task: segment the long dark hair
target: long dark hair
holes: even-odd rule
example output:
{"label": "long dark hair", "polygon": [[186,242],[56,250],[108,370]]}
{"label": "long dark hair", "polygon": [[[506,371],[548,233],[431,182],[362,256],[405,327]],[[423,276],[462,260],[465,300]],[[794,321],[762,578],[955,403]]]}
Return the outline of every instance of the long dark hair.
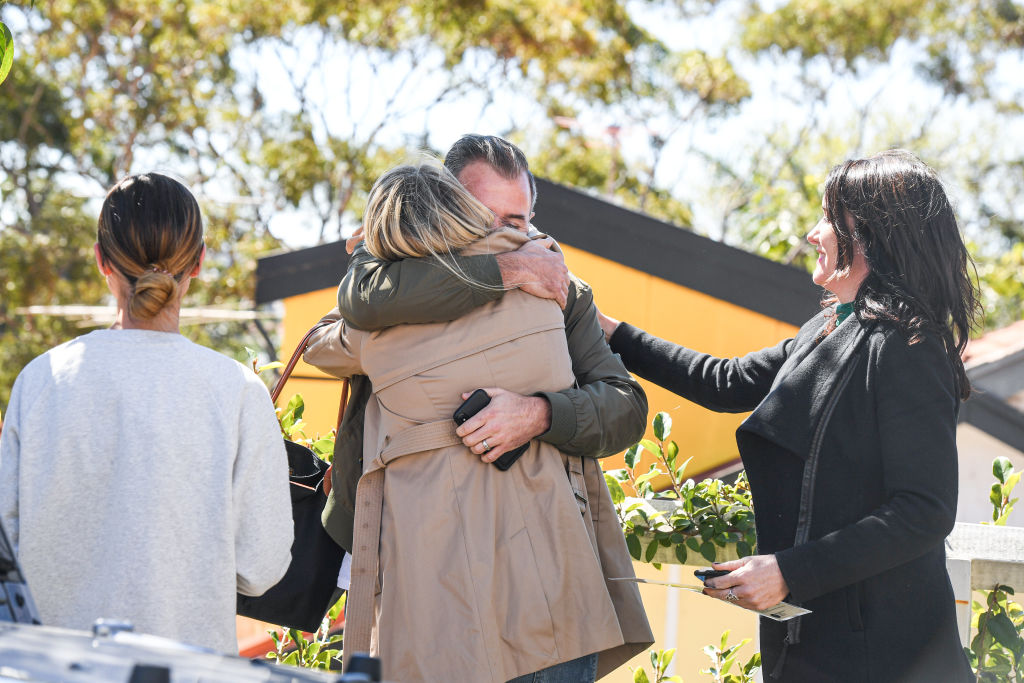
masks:
{"label": "long dark hair", "polygon": [[862,248],[870,270],[854,299],[854,312],[862,320],[889,320],[907,334],[911,344],[919,342],[925,333],[937,334],[943,340],[961,399],[970,396],[970,385],[960,356],[977,321],[981,310],[976,282],[976,270],[959,231],[953,209],[935,172],[914,155],[904,150],[889,150],[865,159],[849,160],[831,170],[825,183],[824,202],[826,216],[835,231],[838,243],[838,268],[850,268],[856,244]]}

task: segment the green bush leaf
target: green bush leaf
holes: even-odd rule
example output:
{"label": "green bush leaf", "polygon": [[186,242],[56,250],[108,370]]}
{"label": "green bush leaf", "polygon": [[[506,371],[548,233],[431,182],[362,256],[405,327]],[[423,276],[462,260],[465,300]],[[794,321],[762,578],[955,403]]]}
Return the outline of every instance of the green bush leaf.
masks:
{"label": "green bush leaf", "polygon": [[625,498],[624,492],[618,480],[611,475],[606,473],[604,477],[611,496],[613,504],[621,504],[624,502]]}
{"label": "green bush leaf", "polygon": [[0,21],[0,82],[3,82],[12,68],[14,51],[13,42],[13,37],[8,27]]}
{"label": "green bush leaf", "polygon": [[993,474],[1000,483],[1006,483],[1006,477],[1013,471],[1013,466],[1009,459],[1003,456],[1001,456],[994,459],[992,468]]}
{"label": "green bush leaf", "polygon": [[651,440],[647,439],[643,439],[639,442],[643,449],[658,457],[662,457],[662,452],[661,448],[659,444]]}
{"label": "green bush leaf", "polygon": [[636,560],[641,560],[641,544],[638,537],[634,532],[626,535],[626,539],[627,547],[631,556]]}
{"label": "green bush leaf", "polygon": [[702,556],[710,562],[714,561],[716,556],[715,545],[709,541],[705,541],[700,547],[700,552]]}
{"label": "green bush leaf", "polygon": [[256,369],[257,374],[260,374],[267,370],[269,370],[284,367],[284,363],[277,361],[273,361],[258,367]]}
{"label": "green bush leaf", "polygon": [[645,553],[645,562],[651,562],[656,554],[658,549],[660,546],[659,540],[655,539],[649,543]]}
{"label": "green bush leaf", "polygon": [[654,434],[659,441],[665,441],[671,432],[672,420],[668,413],[664,412],[658,412],[653,420]]}
{"label": "green bush leaf", "polygon": [[629,447],[625,453],[624,457],[625,463],[630,469],[634,468],[638,460],[640,448],[640,444],[635,444]]}
{"label": "green bush leaf", "polygon": [[670,441],[666,446],[666,457],[669,462],[673,464],[679,452],[679,448],[675,441]]}
{"label": "green bush leaf", "polygon": [[686,548],[684,544],[679,544],[674,547],[674,551],[677,558],[680,564],[686,564],[686,560],[687,554]]}
{"label": "green bush leaf", "polygon": [[290,398],[288,403],[286,406],[285,411],[292,414],[296,422],[301,419],[304,409],[304,400],[300,394],[295,394]]}
{"label": "green bush leaf", "polygon": [[997,642],[1015,652],[1024,647],[1021,638],[1015,626],[1006,614],[1001,613],[992,617],[988,623],[988,627]]}
{"label": "green bush leaf", "polygon": [[633,671],[633,683],[650,683],[647,674],[643,668],[638,668]]}
{"label": "green bush leaf", "polygon": [[1002,493],[1002,485],[998,483],[994,483],[991,487],[990,492],[990,501],[997,509],[993,514],[993,520],[997,515],[998,509],[1001,505],[1003,500]]}
{"label": "green bush leaf", "polygon": [[697,538],[690,536],[686,541],[686,545],[692,550],[696,552],[700,552],[701,547],[700,542]]}

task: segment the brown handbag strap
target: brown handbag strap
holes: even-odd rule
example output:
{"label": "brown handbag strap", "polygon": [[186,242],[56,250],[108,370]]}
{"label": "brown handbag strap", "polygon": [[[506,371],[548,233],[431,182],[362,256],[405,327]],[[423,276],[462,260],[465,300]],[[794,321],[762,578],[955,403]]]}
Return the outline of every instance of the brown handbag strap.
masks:
{"label": "brown handbag strap", "polygon": [[[303,336],[282,372],[271,393],[272,403],[276,405],[278,399],[283,390],[285,384],[290,377],[294,368],[305,351],[312,336],[319,330],[332,324],[329,320],[322,320],[316,324]],[[335,434],[339,433],[349,395],[349,379],[342,379],[342,389]]]}

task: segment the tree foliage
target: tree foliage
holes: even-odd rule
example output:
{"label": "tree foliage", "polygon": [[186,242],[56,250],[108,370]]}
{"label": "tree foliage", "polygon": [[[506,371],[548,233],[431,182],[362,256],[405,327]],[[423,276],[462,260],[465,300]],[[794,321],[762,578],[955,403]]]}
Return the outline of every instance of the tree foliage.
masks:
{"label": "tree foliage", "polygon": [[[0,167],[4,171],[0,240],[6,296],[0,306],[0,406],[5,403],[14,375],[29,358],[79,332],[70,322],[17,312],[29,304],[100,303],[107,295],[90,268],[93,217],[103,191],[125,174],[154,169],[179,174],[199,194],[208,225],[207,285],[190,294],[192,304],[238,305],[251,299],[254,257],[280,245],[272,229],[286,221],[311,223],[319,240],[338,238],[344,228],[357,224],[369,186],[382,171],[407,157],[411,149],[429,147],[425,123],[432,108],[468,100],[485,113],[510,92],[562,113],[645,105],[647,112],[727,108],[746,97],[745,87],[720,55],[675,52],[638,25],[624,3],[613,0],[558,1],[454,0],[447,2],[255,0],[130,0],[113,5],[99,0],[40,0],[25,6],[3,8],[6,23],[16,26],[19,62],[0,92]],[[645,189],[650,178],[624,171],[613,179],[624,195],[661,207],[681,221],[688,216],[685,205],[665,192]],[[238,355],[248,331],[234,324],[188,333]],[[355,65],[372,76],[361,80],[348,73]],[[414,119],[422,120],[419,135],[406,132]],[[596,176],[591,186],[604,187],[608,178]]]}
{"label": "tree foliage", "polygon": [[[91,266],[92,225],[104,190],[125,174],[156,169],[181,176],[199,195],[208,226],[207,286],[193,288],[190,303],[249,307],[255,257],[283,245],[276,236],[299,225],[314,242],[335,239],[359,223],[368,189],[379,174],[417,150],[447,146],[432,131],[456,116],[469,129],[506,134],[521,143],[541,176],[607,195],[628,206],[786,262],[809,264],[804,235],[817,217],[821,181],[833,163],[890,146],[909,146],[942,171],[961,193],[960,216],[977,250],[991,324],[1018,318],[1024,293],[1019,281],[1023,152],[1005,132],[1021,125],[1022,85],[1012,75],[1020,60],[1024,29],[1020,0],[898,0],[881,4],[792,0],[764,7],[750,0],[402,0],[173,0],[37,0],[0,7],[0,19],[14,31],[14,45],[0,52],[0,70],[16,48],[14,67],[0,87],[0,289],[0,408],[4,405],[14,376],[27,359],[81,331],[68,321],[18,313],[32,304],[98,303],[107,297]],[[909,54],[927,98],[895,111],[888,90],[868,84]],[[225,324],[188,331],[192,337],[239,355],[251,328]]]}
{"label": "tree foliage", "polygon": [[790,0],[766,9],[757,3],[747,4],[738,21],[738,41],[762,73],[791,74],[779,79],[792,103],[799,104],[751,137],[739,155],[713,158],[719,192],[731,199],[721,212],[720,236],[782,261],[809,264],[810,258],[802,237],[819,211],[820,187],[829,167],[846,159],[893,147],[909,147],[938,170],[957,201],[961,225],[972,242],[983,292],[987,328],[1003,325],[1021,318],[1024,290],[1019,277],[1024,216],[1020,208],[1024,187],[1024,146],[1010,132],[1024,124],[1024,86],[1019,78],[1024,45],[1024,6],[1017,0],[924,1],[896,0],[884,4],[852,1]]}

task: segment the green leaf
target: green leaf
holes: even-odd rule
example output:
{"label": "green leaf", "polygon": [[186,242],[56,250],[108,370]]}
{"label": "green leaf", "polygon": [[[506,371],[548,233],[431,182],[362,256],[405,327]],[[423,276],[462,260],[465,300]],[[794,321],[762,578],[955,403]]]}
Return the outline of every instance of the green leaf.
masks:
{"label": "green leaf", "polygon": [[695,552],[700,552],[701,547],[700,542],[697,538],[691,536],[686,540],[686,544],[689,548]]}
{"label": "green leaf", "polygon": [[634,485],[639,491],[639,487],[660,475],[662,473],[656,469],[653,469],[639,476],[635,480]]}
{"label": "green leaf", "polygon": [[647,674],[643,668],[638,668],[633,671],[633,683],[650,683]]}
{"label": "green leaf", "polygon": [[661,652],[659,659],[659,669],[663,672],[667,670],[675,654],[676,650],[674,647]]}
{"label": "green leaf", "polygon": [[629,469],[634,468],[639,457],[640,448],[641,448],[639,443],[628,448],[624,455],[625,463]]}
{"label": "green leaf", "polygon": [[606,473],[604,476],[613,504],[621,504],[624,502],[625,498],[624,492],[618,480],[611,475]]}
{"label": "green leaf", "polygon": [[654,434],[659,441],[665,441],[671,432],[672,420],[668,413],[664,412],[658,412],[653,420]]}
{"label": "green leaf", "polygon": [[686,560],[687,554],[686,548],[684,544],[679,544],[674,547],[674,551],[677,558],[680,564],[686,564]]}
{"label": "green leaf", "polygon": [[[676,468],[675,473],[675,477],[677,481],[682,481],[685,470],[688,465],[692,460],[692,455]],[[675,441],[670,444],[670,447],[675,445]]]}
{"label": "green leaf", "polygon": [[304,411],[304,400],[300,394],[295,394],[290,398],[285,410],[289,413],[293,414],[296,421],[300,420]]}
{"label": "green leaf", "polygon": [[656,554],[660,544],[657,539],[655,539],[649,543],[645,553],[645,562],[651,562]]}
{"label": "green leaf", "polygon": [[1008,497],[1012,491],[1019,482],[1023,473],[1021,472],[1015,472],[1007,478],[1006,482],[1003,485],[1004,496]]}
{"label": "green leaf", "polygon": [[[1002,504],[1003,499],[1002,492],[1002,485],[998,483],[994,483],[991,487],[990,492],[990,502],[998,509]],[[998,512],[994,512],[994,519]]]}
{"label": "green leaf", "polygon": [[666,458],[674,467],[674,462],[677,457],[679,452],[679,448],[675,441],[669,441],[666,446]]}
{"label": "green leaf", "polygon": [[710,562],[714,562],[716,556],[715,545],[709,541],[705,541],[700,547],[700,552],[702,556]]}
{"label": "green leaf", "polygon": [[275,369],[277,368],[284,367],[284,363],[277,361],[274,361],[258,367],[256,369],[257,375],[267,370]]}
{"label": "green leaf", "polygon": [[1024,643],[1015,626],[1006,614],[1001,613],[996,615],[989,621],[988,626],[996,641],[1014,652],[1024,647]]}
{"label": "green leaf", "polygon": [[994,459],[992,468],[993,474],[1000,483],[1006,483],[1006,477],[1013,471],[1013,466],[1009,459],[1003,456],[1000,456]]}
{"label": "green leaf", "polygon": [[13,44],[13,37],[8,27],[0,21],[0,82],[3,82],[12,68],[14,51]]}
{"label": "green leaf", "polygon": [[626,534],[626,539],[627,547],[631,556],[636,560],[641,560],[641,543],[636,533]]}
{"label": "green leaf", "polygon": [[752,554],[752,549],[749,543],[745,541],[738,541],[736,545],[737,545],[737,553],[740,558],[748,556]]}
{"label": "green leaf", "polygon": [[658,457],[662,457],[662,451],[660,446],[658,443],[648,439],[643,439],[639,442],[643,449]]}
{"label": "green leaf", "polygon": [[318,453],[324,453],[333,452],[335,443],[334,439],[328,438],[320,438],[312,444],[312,450]]}

